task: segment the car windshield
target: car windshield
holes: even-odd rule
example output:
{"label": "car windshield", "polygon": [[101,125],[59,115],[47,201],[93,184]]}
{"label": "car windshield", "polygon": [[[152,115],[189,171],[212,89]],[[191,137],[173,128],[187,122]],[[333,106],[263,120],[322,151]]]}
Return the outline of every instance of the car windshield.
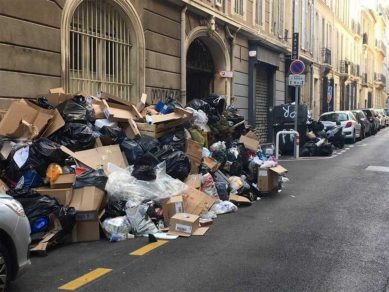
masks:
{"label": "car windshield", "polygon": [[348,119],[348,117],[346,113],[330,113],[332,114],[328,114],[321,116],[320,120],[323,121],[328,121],[335,122],[340,121],[338,122],[347,121]]}
{"label": "car windshield", "polygon": [[384,110],[387,116],[388,114],[389,116],[389,109],[384,109]]}

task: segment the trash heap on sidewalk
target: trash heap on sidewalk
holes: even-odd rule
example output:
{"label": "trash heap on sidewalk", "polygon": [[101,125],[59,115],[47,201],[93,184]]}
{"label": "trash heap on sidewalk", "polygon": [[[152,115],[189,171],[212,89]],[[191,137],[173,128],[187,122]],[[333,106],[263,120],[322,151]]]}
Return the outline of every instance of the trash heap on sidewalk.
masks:
{"label": "trash heap on sidewalk", "polygon": [[203,100],[193,100],[183,107],[177,102],[159,102],[153,105],[147,104],[147,96],[143,95],[138,104],[134,105],[117,97],[102,92],[96,97],[81,94],[65,94],[62,89],[52,89],[50,93],[34,99],[14,101],[0,122],[1,189],[21,202],[30,221],[33,244],[31,251],[41,252],[60,243],[100,240],[102,234],[112,242],[152,234],[157,238],[174,239],[179,236],[204,235],[217,216],[224,213],[235,212],[240,205],[249,205],[260,197],[278,191],[287,179],[285,175],[287,170],[277,163],[273,155],[275,150],[272,144],[260,145],[255,134],[233,107],[226,107],[223,96],[212,95]]}

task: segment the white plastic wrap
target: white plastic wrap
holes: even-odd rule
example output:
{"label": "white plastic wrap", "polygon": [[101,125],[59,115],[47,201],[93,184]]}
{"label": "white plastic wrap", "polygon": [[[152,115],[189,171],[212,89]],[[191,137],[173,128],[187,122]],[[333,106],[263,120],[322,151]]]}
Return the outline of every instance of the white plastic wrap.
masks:
{"label": "white plastic wrap", "polygon": [[193,119],[192,117],[193,123],[194,125],[199,127],[201,128],[206,125],[207,125],[208,121],[208,118],[205,112],[201,110],[196,110],[190,107],[187,107],[186,110],[188,110],[192,112],[193,114]]}
{"label": "white plastic wrap", "polygon": [[135,237],[131,233],[130,235],[131,225],[126,216],[120,216],[120,217],[105,219],[102,225],[103,229],[110,241],[119,241]]}
{"label": "white plastic wrap", "polygon": [[203,175],[201,179],[201,191],[202,191],[210,196],[215,197],[213,198],[219,199],[219,198],[216,186],[212,176],[210,173],[207,173]]}
{"label": "white plastic wrap", "polygon": [[217,215],[229,213],[238,211],[238,207],[232,203],[228,201],[218,201],[212,206],[211,211],[215,212]]}
{"label": "white plastic wrap", "polygon": [[156,179],[152,181],[143,181],[137,179],[131,175],[132,167],[130,167],[126,170],[122,170],[118,169],[110,174],[105,188],[109,196],[116,200],[122,200],[127,201],[127,206],[132,207],[140,205],[145,200],[158,200],[176,195],[181,194],[187,189],[187,185],[177,179],[173,178],[166,173],[164,162],[157,166],[156,175]]}
{"label": "white plastic wrap", "polygon": [[147,210],[150,207],[146,204],[142,204],[138,206],[134,206],[130,207],[128,205],[129,202],[127,202],[126,207],[126,211],[127,217],[132,227],[131,232],[132,233],[137,236],[141,236],[145,234],[153,234],[159,232],[158,228],[155,225],[151,220],[146,214]]}
{"label": "white plastic wrap", "polygon": [[214,143],[210,146],[210,150],[214,152],[215,151],[225,151],[226,149],[226,145],[224,141],[219,141]]}

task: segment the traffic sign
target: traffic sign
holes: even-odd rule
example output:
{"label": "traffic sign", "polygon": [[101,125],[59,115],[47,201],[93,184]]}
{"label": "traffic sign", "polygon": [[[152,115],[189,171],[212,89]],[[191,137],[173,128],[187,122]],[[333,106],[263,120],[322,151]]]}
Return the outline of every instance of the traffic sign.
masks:
{"label": "traffic sign", "polygon": [[288,80],[289,86],[293,86],[297,87],[299,86],[303,86],[305,81],[305,75],[295,74],[291,74],[293,75],[289,75],[289,79]]}
{"label": "traffic sign", "polygon": [[292,51],[291,60],[295,60],[299,59],[299,33],[295,32],[294,34],[293,32],[292,47]]}
{"label": "traffic sign", "polygon": [[232,71],[228,71],[222,70],[224,71],[220,71],[219,73],[221,77],[228,78],[233,78],[233,73]]}
{"label": "traffic sign", "polygon": [[297,59],[291,62],[290,67],[289,69],[292,74],[302,74],[305,70],[305,65],[303,61]]}

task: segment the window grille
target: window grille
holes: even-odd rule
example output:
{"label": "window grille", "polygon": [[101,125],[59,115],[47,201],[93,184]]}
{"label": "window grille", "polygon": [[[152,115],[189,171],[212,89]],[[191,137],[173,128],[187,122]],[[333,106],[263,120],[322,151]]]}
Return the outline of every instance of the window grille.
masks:
{"label": "window grille", "polygon": [[131,56],[131,48],[132,50],[130,31],[128,25],[121,10],[108,0],[84,0],[77,8],[73,16],[70,27],[70,43],[68,64],[69,76],[69,92],[75,92],[82,91],[88,94],[94,95],[99,91],[104,91],[130,101],[132,84],[131,67],[132,63]]}

